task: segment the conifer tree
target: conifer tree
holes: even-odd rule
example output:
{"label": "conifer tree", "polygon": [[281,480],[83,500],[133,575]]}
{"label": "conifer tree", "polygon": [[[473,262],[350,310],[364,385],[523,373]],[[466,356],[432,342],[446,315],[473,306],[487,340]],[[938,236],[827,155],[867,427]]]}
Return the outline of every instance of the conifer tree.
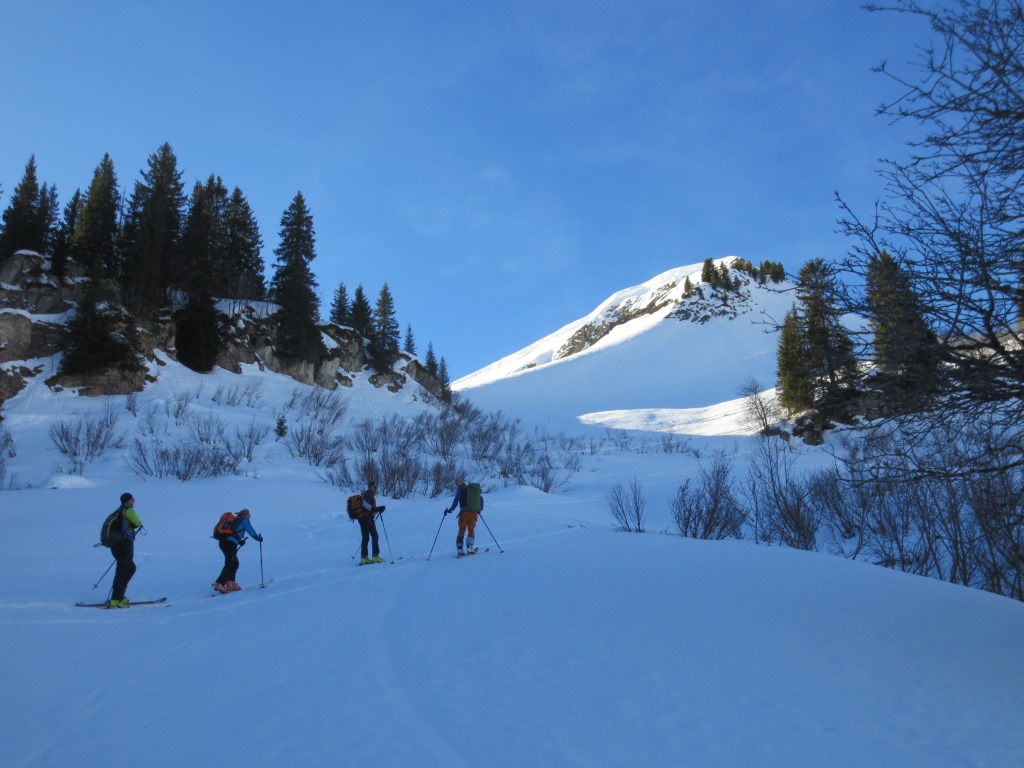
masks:
{"label": "conifer tree", "polygon": [[433,348],[432,341],[428,341],[428,345],[424,361],[424,365],[430,375],[436,378],[438,375],[438,362]]}
{"label": "conifer tree", "polygon": [[409,355],[416,356],[416,349],[415,340],[411,324],[407,324],[407,326],[403,346],[403,351]]}
{"label": "conifer tree", "polygon": [[718,272],[713,260],[711,258],[707,258],[703,263],[701,277],[702,282],[708,285],[715,285],[718,277]]}
{"label": "conifer tree", "polygon": [[799,271],[796,294],[800,301],[805,349],[805,365],[812,379],[821,391],[821,397],[816,399],[816,403],[827,408],[843,396],[842,391],[857,381],[858,373],[852,338],[842,324],[835,269],[820,259],[812,259]]}
{"label": "conifer tree", "polygon": [[123,254],[124,258],[120,276],[126,304],[139,313],[151,315],[161,310],[170,296],[171,290],[180,287],[183,271],[178,261],[185,201],[181,176],[173,150],[167,142],[147,159],[147,168],[134,186],[124,230]]}
{"label": "conifer tree", "polygon": [[349,302],[347,294],[347,289],[344,282],[340,282],[335,290],[330,313],[330,321],[339,326],[348,326],[350,319]]}
{"label": "conifer tree", "polygon": [[38,204],[37,234],[38,252],[51,255],[57,234],[57,225],[59,206],[58,195],[56,185],[48,185],[44,183],[41,187]]}
{"label": "conifer tree", "polygon": [[372,363],[379,372],[389,371],[398,357],[400,346],[400,328],[395,315],[394,302],[386,281],[380,291],[373,315],[372,334],[370,338],[370,355]]}
{"label": "conifer tree", "polygon": [[17,250],[30,250],[41,252],[43,248],[42,227],[40,217],[40,191],[34,154],[29,158],[21,181],[15,188],[8,206],[2,214],[3,227],[0,231],[0,264],[4,264]]}
{"label": "conifer tree", "polygon": [[263,242],[260,233],[258,224],[247,200],[241,190],[236,186],[232,191],[225,213],[227,233],[227,268],[223,290],[226,297],[237,299],[260,300],[266,298],[265,265],[262,255]]}
{"label": "conifer tree", "polygon": [[447,366],[445,358],[442,356],[439,363],[437,377],[441,386],[441,399],[445,402],[451,403],[452,398],[452,394]]}
{"label": "conifer tree", "polygon": [[68,323],[66,328],[64,348],[59,370],[63,374],[73,375],[99,373],[115,368],[130,370],[140,367],[131,340],[113,331],[117,318],[110,312],[99,307],[97,283],[90,281],[84,298],[75,315]]}
{"label": "conifer tree", "polygon": [[[231,270],[229,248],[229,237],[227,216],[228,202],[228,194],[221,178],[211,174],[203,186],[200,201],[203,209],[202,216],[205,228],[203,244],[208,262],[206,282],[206,289],[213,297],[227,297],[228,274]],[[180,258],[181,265],[187,271],[193,268],[190,255],[183,252]],[[186,217],[186,227],[183,233],[183,248],[187,248],[188,224],[189,219]],[[191,275],[186,274],[182,276],[181,287],[187,286],[191,280]]]}
{"label": "conifer tree", "polygon": [[283,355],[302,360],[313,360],[325,353],[318,324],[319,310],[316,290],[317,284],[309,266],[315,255],[315,236],[312,216],[307,207],[302,193],[298,192],[281,219],[280,244],[274,252],[277,257],[270,295],[271,300],[278,304],[278,348]]}
{"label": "conifer tree", "polygon": [[188,213],[184,227],[179,258],[183,270],[181,288],[186,304],[174,314],[176,335],[175,344],[179,361],[194,371],[205,373],[213,368],[221,347],[219,318],[211,292],[212,286],[211,276],[217,272],[214,266],[215,254],[218,244],[223,251],[223,237],[218,243],[218,236],[223,234],[222,221],[218,221],[217,201],[218,188],[211,176],[207,185],[195,184],[190,198]]}
{"label": "conifer tree", "polygon": [[776,385],[780,404],[791,413],[797,413],[814,406],[814,383],[806,362],[807,357],[805,336],[801,318],[795,306],[787,314],[782,324],[777,351],[777,381]]}
{"label": "conifer tree", "polygon": [[83,202],[77,223],[71,235],[70,248],[71,254],[76,261],[86,267],[88,274],[94,278],[115,276],[117,264],[116,256],[118,239],[118,217],[120,206],[120,195],[114,166],[109,154],[105,154],[94,171],[92,181]]}
{"label": "conifer tree", "polygon": [[926,323],[920,300],[910,283],[909,276],[885,249],[869,260],[866,277],[866,308],[874,340],[875,362],[880,371],[906,377],[917,383],[933,373],[938,363],[938,340]]}
{"label": "conifer tree", "polygon": [[212,298],[207,291],[189,292],[187,304],[174,314],[175,326],[175,345],[179,362],[196,372],[207,373],[214,367],[221,349],[220,315]]}
{"label": "conifer tree", "polygon": [[355,290],[353,300],[350,308],[349,323],[352,328],[363,337],[368,339],[372,337],[373,333],[373,317],[372,310],[364,291],[362,284],[359,284]]}
{"label": "conifer tree", "polygon": [[72,240],[78,224],[84,204],[84,199],[80,190],[76,190],[74,194],[65,207],[60,225],[57,230],[53,249],[51,270],[57,278],[63,278],[66,273],[66,264],[70,254]]}

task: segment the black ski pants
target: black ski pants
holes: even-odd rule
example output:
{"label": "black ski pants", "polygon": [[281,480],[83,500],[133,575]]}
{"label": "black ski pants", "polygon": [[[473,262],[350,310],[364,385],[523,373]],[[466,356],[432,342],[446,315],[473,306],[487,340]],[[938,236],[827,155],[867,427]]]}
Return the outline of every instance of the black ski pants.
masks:
{"label": "black ski pants", "polygon": [[238,545],[235,541],[229,540],[220,540],[219,547],[224,556],[224,565],[221,572],[216,581],[223,586],[230,581],[235,581],[239,563],[237,555]]}
{"label": "black ski pants", "polygon": [[116,567],[111,595],[111,599],[116,600],[124,599],[128,584],[137,570],[133,559],[134,553],[134,541],[126,538],[120,542],[111,546],[111,553],[116,562]]}
{"label": "black ski pants", "polygon": [[363,516],[358,519],[361,531],[361,558],[368,558],[368,545],[372,538],[372,553],[374,557],[379,556],[379,540],[374,518],[371,516]]}

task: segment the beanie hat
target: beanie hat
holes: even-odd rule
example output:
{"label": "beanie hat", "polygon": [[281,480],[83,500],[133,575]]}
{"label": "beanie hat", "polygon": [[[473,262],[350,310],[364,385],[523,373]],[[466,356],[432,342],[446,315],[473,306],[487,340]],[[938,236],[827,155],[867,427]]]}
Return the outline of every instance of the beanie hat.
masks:
{"label": "beanie hat", "polygon": [[132,500],[133,500],[133,496],[130,492],[126,492],[121,494],[120,499],[121,504],[125,504]]}

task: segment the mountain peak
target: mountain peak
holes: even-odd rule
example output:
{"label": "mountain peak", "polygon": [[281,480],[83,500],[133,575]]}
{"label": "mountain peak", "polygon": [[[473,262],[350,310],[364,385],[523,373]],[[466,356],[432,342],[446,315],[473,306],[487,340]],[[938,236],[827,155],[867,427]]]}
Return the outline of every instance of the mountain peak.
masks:
{"label": "mountain peak", "polygon": [[754,378],[769,386],[774,380],[776,339],[770,318],[780,319],[792,300],[783,294],[784,285],[768,285],[764,273],[742,259],[732,256],[670,269],[642,283],[613,293],[591,312],[525,348],[453,383],[453,387],[486,410],[500,410],[550,423],[560,411],[578,422],[594,423],[585,416],[594,412],[629,409],[705,408],[735,394],[747,379]]}

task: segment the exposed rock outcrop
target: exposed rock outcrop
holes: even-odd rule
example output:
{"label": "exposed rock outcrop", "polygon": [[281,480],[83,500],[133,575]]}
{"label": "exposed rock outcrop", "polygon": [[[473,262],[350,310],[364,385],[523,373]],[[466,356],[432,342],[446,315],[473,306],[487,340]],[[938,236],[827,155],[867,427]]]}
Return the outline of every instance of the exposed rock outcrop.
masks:
{"label": "exposed rock outcrop", "polygon": [[[84,295],[90,281],[83,277],[81,268],[69,261],[66,278],[58,279],[49,273],[49,258],[23,250],[7,261],[0,272],[0,363],[49,357],[61,351],[65,326]],[[367,372],[368,360],[364,339],[351,329],[330,324],[321,327],[327,352],[315,361],[297,360],[281,352],[277,344],[277,325],[264,304],[261,315],[251,303],[239,302],[237,313],[222,318],[222,348],[215,365],[238,374],[249,363],[291,377],[296,381],[329,389],[354,386],[360,374]],[[148,360],[152,371],[160,361],[156,349],[176,360],[174,321],[169,316],[140,323],[122,312],[116,332],[130,338],[140,357],[139,364],[87,376],[53,375],[46,383],[55,388],[73,388],[83,395],[113,395],[141,391],[153,377],[142,361]],[[442,397],[442,385],[414,357],[401,353],[391,372],[373,372],[365,378],[372,386],[398,392],[412,380],[436,397]],[[25,379],[43,372],[24,367],[0,369],[0,404],[25,387]],[[115,307],[118,289],[115,283],[100,286],[100,296]]]}

